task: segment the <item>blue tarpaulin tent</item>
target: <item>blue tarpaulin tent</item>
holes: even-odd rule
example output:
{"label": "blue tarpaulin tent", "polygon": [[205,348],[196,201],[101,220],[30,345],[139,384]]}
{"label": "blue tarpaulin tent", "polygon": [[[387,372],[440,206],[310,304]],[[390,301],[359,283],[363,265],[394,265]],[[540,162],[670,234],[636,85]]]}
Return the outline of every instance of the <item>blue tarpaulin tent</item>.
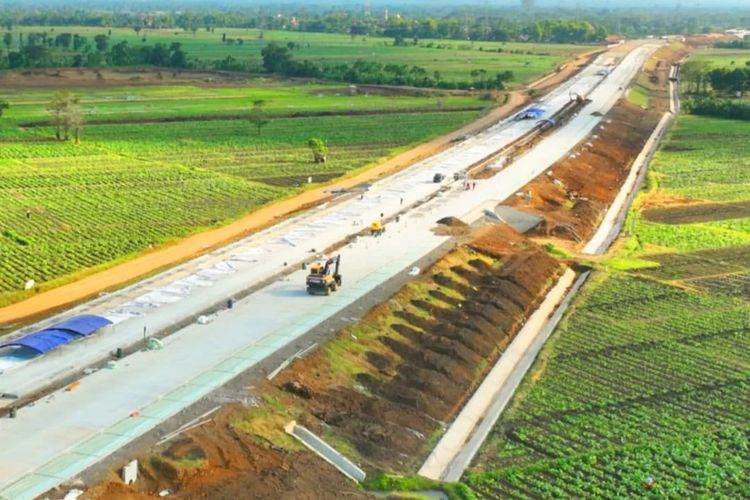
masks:
{"label": "blue tarpaulin tent", "polygon": [[531,107],[519,113],[516,117],[516,119],[539,119],[545,114],[545,110],[543,108],[535,107]]}
{"label": "blue tarpaulin tent", "polygon": [[46,353],[64,344],[68,343],[81,337],[90,335],[104,326],[111,324],[111,321],[103,317],[92,315],[81,315],[53,325],[42,330],[8,342],[0,344],[0,348],[11,347],[25,347],[33,350],[41,354]]}
{"label": "blue tarpaulin tent", "polygon": [[65,330],[79,335],[86,336],[111,323],[111,321],[103,317],[94,315],[80,315],[56,324],[44,330]]}

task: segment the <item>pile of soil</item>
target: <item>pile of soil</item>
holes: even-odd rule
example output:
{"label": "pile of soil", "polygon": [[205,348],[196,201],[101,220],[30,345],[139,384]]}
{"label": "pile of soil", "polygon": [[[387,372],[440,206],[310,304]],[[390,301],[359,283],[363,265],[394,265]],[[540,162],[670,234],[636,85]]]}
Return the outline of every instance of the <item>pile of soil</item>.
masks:
{"label": "pile of soil", "polygon": [[437,222],[438,224],[450,227],[466,227],[469,225],[457,218],[452,216],[448,216],[440,219]]}
{"label": "pile of soil", "polygon": [[[305,407],[305,416],[299,421],[316,432],[336,435],[337,439],[346,441],[354,448],[364,467],[409,472],[415,471],[429,452],[427,439],[454,417],[479,382],[520,328],[528,314],[537,306],[553,277],[560,273],[561,265],[538,247],[512,248],[507,237],[513,231],[503,226],[495,226],[485,230],[478,244],[471,247],[476,256],[450,268],[450,273],[430,271],[426,273],[433,285],[428,299],[412,300],[404,307],[395,311],[393,321],[379,332],[374,345],[362,344],[354,384],[345,384],[331,369],[329,355],[323,351],[295,363],[274,380],[275,385],[294,401],[294,405]],[[365,325],[377,325],[386,312],[384,308],[376,308],[362,320]],[[494,265],[477,255],[481,248],[491,249]],[[304,395],[288,387],[304,387]],[[502,252],[504,244],[513,251]],[[454,292],[460,293],[464,299],[458,300]]]}
{"label": "pile of soil", "polygon": [[448,216],[450,217],[445,217],[437,221],[438,226],[433,231],[436,235],[445,236],[464,236],[470,234],[470,226],[456,217]]}
{"label": "pile of soil", "polygon": [[478,251],[492,256],[501,257],[506,255],[523,247],[524,237],[510,226],[505,224],[501,225],[487,226],[478,230],[470,246]]}
{"label": "pile of soil", "polygon": [[193,499],[205,498],[216,499],[308,499],[333,498],[341,494],[352,499],[370,498],[331,466],[311,453],[286,451],[277,447],[265,446],[248,434],[237,431],[231,423],[234,419],[242,417],[243,407],[231,406],[222,409],[210,423],[188,432],[177,440],[164,445],[164,449],[139,460],[139,480],[133,485],[125,485],[112,472],[108,480],[86,492],[86,498],[95,500],[155,498],[163,490],[171,490],[170,498]]}

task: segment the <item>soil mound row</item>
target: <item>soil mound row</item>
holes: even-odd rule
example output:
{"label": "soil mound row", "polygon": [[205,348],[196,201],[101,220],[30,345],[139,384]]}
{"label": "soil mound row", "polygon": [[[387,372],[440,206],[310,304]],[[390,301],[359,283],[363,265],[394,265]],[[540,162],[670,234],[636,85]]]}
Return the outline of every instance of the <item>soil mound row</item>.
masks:
{"label": "soil mound row", "polygon": [[[371,467],[400,470],[413,469],[428,451],[426,445],[428,437],[453,418],[473,389],[518,331],[524,319],[536,306],[560,268],[559,263],[540,249],[532,247],[519,253],[490,255],[467,249],[459,250],[463,257],[456,263],[449,257],[450,266],[436,266],[429,279],[430,292],[418,297],[396,297],[391,301],[401,305],[393,309],[376,308],[362,322],[374,326],[371,342],[366,341],[350,382],[330,374],[330,358],[320,353],[297,363],[281,374],[275,384],[305,410],[304,425],[348,442],[364,462]],[[484,234],[485,245],[493,236]],[[290,389],[304,387],[304,392]]]}

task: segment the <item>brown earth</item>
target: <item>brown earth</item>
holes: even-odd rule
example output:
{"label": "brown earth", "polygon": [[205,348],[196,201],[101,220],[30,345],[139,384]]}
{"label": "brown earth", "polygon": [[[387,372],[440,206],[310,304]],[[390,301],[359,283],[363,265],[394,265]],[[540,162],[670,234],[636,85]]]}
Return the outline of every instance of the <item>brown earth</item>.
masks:
{"label": "brown earth", "polygon": [[237,429],[232,421],[246,410],[240,406],[224,407],[213,421],[167,443],[154,453],[139,459],[140,479],[132,486],[125,485],[112,473],[107,480],[87,491],[85,497],[92,500],[126,499],[131,500],[153,498],[164,490],[171,490],[169,498],[192,499],[294,499],[316,500],[341,495],[351,499],[370,498],[329,464],[306,452],[286,450],[259,442],[257,438]]}
{"label": "brown earth", "polygon": [[669,44],[657,50],[647,62],[637,82],[649,96],[651,106],[646,110],[625,100],[620,101],[612,108],[594,134],[576,147],[572,153],[558,162],[544,175],[538,177],[523,189],[524,193],[531,192],[531,198],[518,196],[508,200],[507,204],[541,217],[545,220],[532,234],[557,240],[573,250],[589,239],[629,172],[632,162],[642,149],[664,111],[669,108],[668,73],[672,63],[681,60],[687,52],[683,44]]}
{"label": "brown earth", "polygon": [[554,165],[546,174],[539,177],[524,188],[524,192],[531,191],[531,201],[523,197],[512,197],[507,204],[541,217],[545,220],[532,234],[572,241],[577,244],[588,240],[628,173],[631,162],[639,153],[657,122],[660,115],[645,111],[637,106],[622,101],[609,112],[603,128],[596,130],[596,135],[575,149],[575,157],[568,156]]}
{"label": "brown earth", "polygon": [[227,72],[195,71],[175,71],[171,69],[156,70],[152,68],[136,69],[84,69],[62,68],[60,69],[32,69],[21,71],[0,71],[0,88],[30,88],[95,87],[114,86],[194,84],[209,86],[235,86],[253,79],[246,74]]}
{"label": "brown earth", "polygon": [[641,211],[642,215],[648,220],[655,222],[667,224],[684,224],[715,221],[742,218],[750,216],[750,202],[746,202],[723,203],[705,203],[666,207],[664,208],[651,208]]}
{"label": "brown earth", "polygon": [[686,44],[694,48],[703,48],[712,47],[716,42],[725,41],[733,41],[739,39],[735,36],[731,35],[727,35],[723,33],[711,33],[709,34],[705,34],[690,36],[686,38]]}
{"label": "brown earth", "polygon": [[532,89],[537,93],[543,93],[554,88],[572,76],[576,74],[600,54],[606,50],[603,48],[593,50],[579,55],[574,59],[563,64],[554,72],[544,76],[528,85],[528,89]]}
{"label": "brown earth", "polygon": [[[440,108],[409,108],[358,110],[335,110],[301,111],[282,112],[268,113],[272,118],[293,118],[316,117],[390,115],[409,113],[443,113],[477,111],[481,111],[484,107],[470,106],[462,107]],[[142,117],[107,119],[95,119],[87,120],[86,125],[109,125],[132,124],[167,123],[199,122],[247,119],[247,113],[232,114],[227,112],[226,114],[210,114],[183,116],[162,117],[146,118]],[[50,120],[41,120],[32,122],[18,123],[19,127],[29,128],[50,126]]]}
{"label": "brown earth", "polygon": [[679,206],[685,206],[695,204],[700,204],[705,203],[703,200],[692,198],[678,196],[658,190],[649,193],[639,201],[638,207],[643,210],[647,209],[668,208]]}
{"label": "brown earth", "polygon": [[171,245],[153,250],[131,260],[102,271],[83,277],[79,280],[56,288],[44,291],[22,301],[0,309],[0,328],[24,321],[30,321],[83,301],[103,292],[115,289],[129,282],[190,259],[278,222],[289,215],[323,202],[330,200],[329,190],[351,188],[360,184],[373,181],[391,174],[438,152],[450,146],[453,141],[465,135],[475,133],[511,114],[528,101],[528,96],[513,91],[505,104],[493,109],[480,119],[454,132],[435,139],[394,157],[375,167],[261,208],[226,226],[189,236]]}
{"label": "brown earth", "polygon": [[560,270],[560,264],[537,247],[525,245],[519,235],[502,226],[484,229],[475,243],[452,253],[427,272],[420,284],[427,289],[417,293],[412,289],[402,290],[388,303],[373,309],[360,324],[339,334],[333,345],[348,345],[349,352],[344,358],[353,373],[342,373],[332,361],[330,350],[323,350],[294,364],[275,380],[276,388],[286,393],[287,403],[302,410],[301,422],[317,432],[332,435],[348,443],[357,459],[368,468],[406,472],[415,470],[429,450],[429,436],[441,430],[441,423],[452,419],[490,366],[510,341]]}
{"label": "brown earth", "polygon": [[140,457],[142,479],[133,486],[125,486],[112,472],[85,495],[92,499],[141,499],[168,488],[176,498],[332,498],[338,495],[361,499],[365,494],[323,461],[300,449],[282,430],[284,424],[293,418],[327,440],[371,473],[380,469],[413,473],[430,450],[430,437],[441,431],[444,423],[451,420],[542,297],[561,268],[558,262],[505,225],[481,228],[469,245],[458,247],[400,291],[387,303],[375,307],[357,324],[338,332],[333,340],[309,356],[294,362],[270,383],[257,384],[253,392],[261,395],[261,406],[251,410],[238,405],[221,408],[211,423],[191,430],[160,447],[144,450]]}

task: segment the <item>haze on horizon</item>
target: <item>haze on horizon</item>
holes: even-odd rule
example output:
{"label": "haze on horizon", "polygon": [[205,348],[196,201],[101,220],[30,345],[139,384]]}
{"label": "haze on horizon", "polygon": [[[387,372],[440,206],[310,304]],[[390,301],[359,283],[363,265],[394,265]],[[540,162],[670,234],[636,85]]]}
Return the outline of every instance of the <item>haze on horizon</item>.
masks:
{"label": "haze on horizon", "polygon": [[[365,0],[314,0],[310,1],[292,0],[134,0],[81,0],[74,2],[63,0],[0,0],[0,7],[27,7],[37,5],[73,8],[102,7],[108,6],[157,8],[161,6],[171,9],[182,7],[198,7],[209,8],[213,6],[220,9],[259,6],[283,6],[296,5],[314,7],[332,7],[353,9],[360,4],[364,5]],[[660,0],[656,2],[652,0],[611,0],[604,6],[600,0],[534,0],[535,8],[552,9],[557,8],[570,9],[583,8],[601,11],[620,9],[673,10],[734,9],[738,8],[750,10],[750,5],[747,0]],[[514,8],[521,8],[522,0],[369,0],[370,6],[407,7],[436,6],[451,7]]]}

